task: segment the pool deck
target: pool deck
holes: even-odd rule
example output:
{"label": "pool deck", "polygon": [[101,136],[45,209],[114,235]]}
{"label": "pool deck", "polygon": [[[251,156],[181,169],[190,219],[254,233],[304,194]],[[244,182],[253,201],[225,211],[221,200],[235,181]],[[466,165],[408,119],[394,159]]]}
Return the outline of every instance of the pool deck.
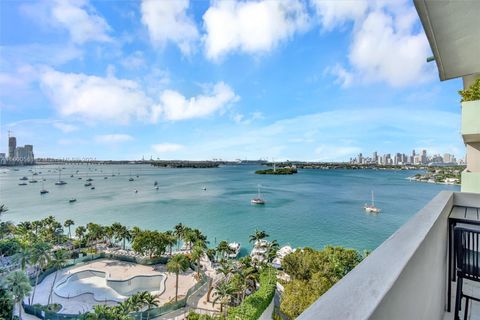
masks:
{"label": "pool deck", "polygon": [[[175,274],[167,272],[164,265],[151,266],[147,266],[115,260],[101,259],[60,270],[57,277],[56,284],[60,283],[73,273],[85,270],[97,270],[106,272],[109,276],[109,279],[124,280],[140,275],[158,275],[163,274],[167,276],[165,284],[165,290],[158,298],[161,305],[175,298]],[[62,313],[75,314],[87,312],[93,309],[93,306],[101,303],[93,299],[93,294],[85,294],[72,298],[62,298],[53,293],[52,298],[52,302],[58,303],[62,304],[63,308],[60,312]],[[55,274],[54,273],[46,277],[37,287],[34,303],[47,304],[48,298]],[[184,296],[190,287],[196,283],[194,276],[194,272],[190,271],[179,275],[179,297]],[[106,301],[101,304],[112,305],[118,304],[112,301]]]}

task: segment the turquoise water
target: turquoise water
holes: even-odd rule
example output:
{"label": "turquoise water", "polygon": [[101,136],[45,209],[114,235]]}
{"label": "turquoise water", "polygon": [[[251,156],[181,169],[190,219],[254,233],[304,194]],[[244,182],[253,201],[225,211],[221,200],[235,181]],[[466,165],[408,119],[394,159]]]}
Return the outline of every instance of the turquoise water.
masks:
{"label": "turquoise water", "polygon": [[[156,168],[146,165],[65,165],[61,178],[68,183],[62,186],[53,185],[58,178],[57,166],[22,167],[19,171],[3,170],[0,176],[0,203],[5,203],[9,210],[2,219],[16,222],[39,219],[52,214],[61,221],[72,218],[76,226],[93,221],[102,224],[110,224],[117,221],[130,226],[162,230],[170,229],[179,222],[199,229],[206,233],[212,245],[221,240],[237,241],[248,248],[248,237],[256,228],[265,230],[282,244],[320,248],[328,244],[339,245],[359,249],[374,249],[386,239],[416,212],[424,206],[441,190],[458,191],[460,187],[413,182],[404,179],[416,173],[411,171],[352,170],[299,170],[298,174],[285,176],[255,175],[254,171],[260,168],[256,166],[229,166],[212,169],[174,169]],[[362,208],[364,203],[370,201],[371,189],[375,192],[376,203],[383,211],[378,215],[366,214]],[[36,177],[39,183],[19,187],[19,177],[26,176],[32,178],[29,169],[43,172]],[[264,197],[267,202],[266,206],[256,206],[249,204],[257,191],[257,184],[261,184]],[[87,177],[94,179],[95,191],[83,186]],[[45,187],[51,192],[45,195],[39,195],[42,178],[46,178]],[[155,190],[153,185],[158,180],[159,190]],[[69,198],[76,198],[77,202],[70,204]],[[132,182],[128,181],[130,175],[136,179]]]}

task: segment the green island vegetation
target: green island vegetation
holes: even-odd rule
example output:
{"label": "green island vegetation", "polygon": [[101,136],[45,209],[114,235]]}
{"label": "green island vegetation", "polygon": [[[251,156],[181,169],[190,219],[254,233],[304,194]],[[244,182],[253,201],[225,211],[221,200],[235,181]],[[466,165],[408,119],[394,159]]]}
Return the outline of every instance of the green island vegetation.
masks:
{"label": "green island vegetation", "polygon": [[283,282],[284,290],[280,307],[280,311],[290,319],[294,319],[298,316],[316,300],[358,264],[362,261],[366,254],[361,254],[356,250],[328,246],[319,251],[308,248],[304,248],[288,255],[284,259],[282,265],[284,272],[290,277],[290,281]]}
{"label": "green island vegetation", "polygon": [[409,179],[416,181],[434,183],[453,184],[457,185],[461,184],[461,173],[465,167],[463,166],[450,166],[446,167],[427,167],[425,173],[418,173],[414,176]]}
{"label": "green island vegetation", "polygon": [[465,102],[472,101],[480,100],[480,79],[478,79],[474,81],[474,82],[470,87],[464,90],[460,90],[459,93],[462,97],[461,102]]}
{"label": "green island vegetation", "polygon": [[258,170],[254,172],[257,174],[264,174],[283,175],[297,174],[297,169],[294,167],[281,167],[283,168],[270,169]]}
{"label": "green island vegetation", "polygon": [[[188,227],[180,223],[168,231],[143,230],[137,227],[129,228],[119,223],[104,226],[94,223],[77,226],[74,231],[75,222],[69,219],[61,223],[52,216],[39,220],[16,223],[1,220],[8,209],[0,204],[0,319],[11,319],[15,303],[18,310],[33,314],[46,313],[51,318],[62,309],[61,305],[53,301],[53,290],[61,269],[100,258],[115,259],[147,265],[162,264],[175,276],[176,286],[174,299],[160,306],[157,297],[148,292],[140,292],[113,306],[99,304],[86,313],[77,315],[57,315],[71,319],[103,319],[107,320],[148,319],[186,307],[189,294],[207,284],[206,301],[220,308],[214,315],[201,315],[191,311],[187,319],[218,319],[231,320],[238,319],[253,320],[258,319],[271,303],[279,281],[285,287],[280,308],[276,312],[293,319],[361,261],[362,257],[357,251],[338,247],[327,247],[320,251],[307,248],[288,254],[284,259],[283,270],[275,270],[272,265],[280,246],[275,240],[267,241],[268,233],[257,230],[250,236],[250,241],[256,245],[260,242],[264,245],[264,259],[259,260],[248,256],[237,259],[228,256],[234,252],[227,241],[220,241],[215,248],[209,248],[207,238],[200,230]],[[178,295],[179,274],[189,269],[195,270],[196,285],[188,290],[186,297]],[[46,304],[39,304],[36,289],[46,276],[54,275],[48,298],[42,297]],[[200,269],[201,261],[204,257],[215,263],[218,277],[209,279]],[[125,252],[128,243],[135,255],[122,256],[110,252]],[[289,279],[281,278],[279,274],[284,274]],[[104,251],[114,247],[116,251]]]}

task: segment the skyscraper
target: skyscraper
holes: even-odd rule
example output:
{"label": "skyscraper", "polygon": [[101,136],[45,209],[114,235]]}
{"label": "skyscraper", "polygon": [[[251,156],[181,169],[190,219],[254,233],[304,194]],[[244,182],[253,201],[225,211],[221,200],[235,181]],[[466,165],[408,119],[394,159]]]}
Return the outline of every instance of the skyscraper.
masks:
{"label": "skyscraper", "polygon": [[16,138],[14,137],[9,136],[8,145],[8,156],[11,160],[12,159],[15,157],[16,141]]}

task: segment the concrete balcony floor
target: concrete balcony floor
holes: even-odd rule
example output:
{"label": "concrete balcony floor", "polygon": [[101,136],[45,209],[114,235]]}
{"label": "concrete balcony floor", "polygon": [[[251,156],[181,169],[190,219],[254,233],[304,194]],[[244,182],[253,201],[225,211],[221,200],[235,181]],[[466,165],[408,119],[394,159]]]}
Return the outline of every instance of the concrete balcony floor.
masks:
{"label": "concrete balcony floor", "polygon": [[[465,297],[462,301],[462,308],[460,312],[460,319],[465,320],[480,320],[480,302],[469,300],[469,311],[466,319],[464,319]],[[480,283],[468,280],[464,280],[464,290],[463,288],[464,293],[477,298],[480,298]],[[456,290],[456,282],[452,282],[452,308],[451,312],[445,312],[443,320],[454,320],[454,310]]]}

